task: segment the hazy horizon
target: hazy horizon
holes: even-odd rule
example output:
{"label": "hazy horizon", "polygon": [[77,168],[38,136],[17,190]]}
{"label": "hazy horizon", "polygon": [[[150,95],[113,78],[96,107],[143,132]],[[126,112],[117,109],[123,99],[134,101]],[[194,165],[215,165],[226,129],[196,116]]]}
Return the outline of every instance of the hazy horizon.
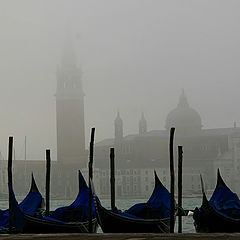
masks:
{"label": "hazy horizon", "polygon": [[162,0],[81,0],[77,1],[71,0],[33,1],[0,0],[1,29],[0,38],[0,61],[1,93],[0,97],[1,121],[0,151],[7,157],[8,136],[13,135],[15,141],[16,159],[24,159],[24,137],[27,136],[27,159],[44,159],[46,148],[52,149],[52,158],[56,160],[56,116],[55,112],[56,72],[61,60],[64,40],[68,34],[72,35],[79,66],[83,71],[82,79],[85,95],[85,131],[87,147],[91,127],[96,127],[96,142],[114,136],[114,120],[119,109],[124,125],[124,135],[138,133],[138,122],[143,111],[148,125],[148,130],[164,129],[167,114],[177,105],[182,89],[184,89],[191,107],[198,111],[202,119],[203,128],[215,128],[232,127],[234,121],[240,126],[240,114],[238,110],[240,70],[240,33],[238,29],[240,1],[206,0]]}

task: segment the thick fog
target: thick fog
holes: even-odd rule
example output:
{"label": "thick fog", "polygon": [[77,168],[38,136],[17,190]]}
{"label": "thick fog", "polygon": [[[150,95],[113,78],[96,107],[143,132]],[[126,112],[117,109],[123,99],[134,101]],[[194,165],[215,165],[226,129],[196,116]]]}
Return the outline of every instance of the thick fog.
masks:
{"label": "thick fog", "polygon": [[83,0],[44,0],[38,1],[28,0],[0,0],[0,75],[1,83],[0,106],[1,113],[0,138],[0,150],[6,159],[8,136],[12,134],[15,138],[15,149],[16,159],[24,159],[24,136],[27,136],[27,159],[44,159],[46,147],[52,149],[52,157],[56,160],[56,116],[55,111],[56,71],[61,59],[64,42],[67,36],[73,39],[78,63],[83,73],[82,78],[85,95],[85,112],[86,142],[88,142],[91,127],[96,127],[96,135],[97,141],[114,136],[113,122],[119,109],[124,125],[124,135],[137,133],[140,116],[144,112],[148,125],[148,129],[164,129],[165,119],[169,111],[176,107],[180,93],[184,88],[190,104],[201,115],[204,128],[232,127],[235,120],[240,125],[239,101],[240,97],[240,33],[239,29],[240,17],[240,0],[234,0],[185,0]]}

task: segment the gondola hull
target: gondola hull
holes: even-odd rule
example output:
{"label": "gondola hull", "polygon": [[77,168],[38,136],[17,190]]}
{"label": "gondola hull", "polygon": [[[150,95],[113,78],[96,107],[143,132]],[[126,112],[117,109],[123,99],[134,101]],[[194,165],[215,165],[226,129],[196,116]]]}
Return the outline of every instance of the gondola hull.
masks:
{"label": "gondola hull", "polygon": [[201,211],[202,212],[195,213],[194,219],[195,219],[194,223],[196,231],[197,232],[201,233],[214,232],[240,232],[240,219],[234,219],[221,214],[222,213],[216,212],[214,208],[209,205],[205,206],[202,206]]}
{"label": "gondola hull", "polygon": [[120,215],[108,210],[103,207],[98,199],[95,199],[95,203],[98,221],[104,233],[169,233],[170,218],[160,219],[138,219],[120,216]]}
{"label": "gondola hull", "polygon": [[218,169],[217,176],[217,183],[214,191],[212,195],[210,200],[207,199],[204,189],[202,177],[201,178],[202,191],[203,195],[202,204],[201,208],[196,208],[193,215],[194,223],[197,232],[204,232],[202,233],[211,232],[240,232],[240,207],[239,209],[240,204],[238,196],[229,189],[223,180]]}
{"label": "gondola hull", "polygon": [[[14,192],[11,185],[9,185],[10,199],[12,205],[13,213],[13,218],[15,222],[14,227],[17,232],[28,233],[88,233],[88,227],[89,223],[86,216],[84,214],[86,221],[79,220],[84,216],[78,216],[82,213],[79,206],[82,206],[84,210],[88,209],[86,205],[84,205],[88,196],[88,190],[84,179],[79,170],[79,192],[76,199],[70,206],[59,208],[52,213],[50,217],[46,218],[36,217],[36,206],[40,206],[42,199],[40,194],[41,199],[39,199],[39,192],[36,186],[35,181],[33,181],[32,186],[30,192],[23,202],[21,206],[17,203]],[[92,226],[93,232],[97,232],[97,226],[98,226],[96,217],[92,220]],[[33,206],[29,211],[32,214],[28,214],[23,211],[23,206],[28,205]],[[30,203],[34,203],[36,196],[37,195],[38,203],[30,205]],[[57,213],[57,219],[52,216],[54,212]],[[77,211],[77,218],[73,215],[74,211]],[[64,211],[67,212],[66,217],[63,213]],[[67,211],[70,207],[71,211]],[[57,220],[62,218],[62,220]]]}
{"label": "gondola hull", "polygon": [[[70,223],[58,222],[51,221],[34,217],[28,215],[24,215],[24,224],[23,233],[88,233],[88,221],[84,222],[74,222]],[[93,232],[97,232],[98,223],[97,225],[97,220],[95,217],[92,222],[93,228]]]}

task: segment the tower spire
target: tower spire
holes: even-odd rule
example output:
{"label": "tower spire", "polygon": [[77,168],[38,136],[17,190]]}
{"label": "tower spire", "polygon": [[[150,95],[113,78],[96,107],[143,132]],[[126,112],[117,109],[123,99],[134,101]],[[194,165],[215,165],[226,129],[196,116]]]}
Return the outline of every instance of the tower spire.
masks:
{"label": "tower spire", "polygon": [[147,122],[144,116],[144,115],[143,111],[141,114],[141,118],[139,122],[139,134],[143,134],[147,132]]}
{"label": "tower spire", "polygon": [[122,140],[123,136],[123,122],[120,116],[119,110],[117,113],[117,116],[114,122],[115,128],[115,141],[118,141]]}
{"label": "tower spire", "polygon": [[85,95],[84,94],[82,87],[81,72],[80,68],[77,65],[77,59],[75,54],[74,49],[73,39],[69,33],[66,37],[63,48],[61,61],[60,66],[60,67],[57,72],[57,88],[56,97],[59,98],[65,98],[74,99],[81,98]]}

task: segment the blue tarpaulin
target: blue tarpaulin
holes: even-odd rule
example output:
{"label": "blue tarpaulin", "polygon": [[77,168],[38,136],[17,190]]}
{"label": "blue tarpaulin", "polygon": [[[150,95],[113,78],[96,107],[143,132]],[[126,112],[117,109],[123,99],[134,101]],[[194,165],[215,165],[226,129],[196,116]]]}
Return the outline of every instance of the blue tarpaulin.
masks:
{"label": "blue tarpaulin", "polygon": [[[9,185],[9,188],[10,198],[12,202],[13,212],[13,226],[18,229],[23,227],[23,213],[33,216],[36,211],[41,205],[42,201],[42,197],[40,193],[38,192],[31,192],[31,190],[28,194],[20,204],[19,205],[16,199],[12,186]],[[5,211],[0,211],[0,228],[5,227],[7,227],[9,223],[9,210],[3,210]]]}
{"label": "blue tarpaulin", "polygon": [[[61,207],[55,210],[50,216],[52,218],[62,221],[66,222],[81,221],[87,221],[88,219],[88,192],[89,190],[85,181],[80,171],[79,172],[79,192],[74,202],[70,205],[65,207]],[[95,210],[95,206],[92,197],[92,216],[95,217],[96,215]]]}
{"label": "blue tarpaulin", "polygon": [[219,212],[223,214],[236,219],[240,218],[240,202],[238,196],[234,193],[227,187],[225,186],[221,186],[223,187],[217,187],[214,192],[210,200],[209,201],[210,205],[216,209]]}
{"label": "blue tarpaulin", "polygon": [[[217,184],[213,193],[209,201],[210,206],[212,206],[215,210],[217,212],[222,215],[229,218],[236,219],[240,219],[240,202],[238,196],[227,187],[222,178],[220,174],[220,171],[218,169],[217,180]],[[202,211],[202,206],[199,208],[195,208],[193,216],[194,220],[196,220],[199,218]]]}
{"label": "blue tarpaulin", "polygon": [[170,216],[170,195],[169,191],[162,185],[155,172],[155,187],[153,192],[151,196],[147,202],[146,203],[142,203],[136,204],[127,210],[126,209],[125,213],[130,214],[143,219],[160,219],[165,218]]}

